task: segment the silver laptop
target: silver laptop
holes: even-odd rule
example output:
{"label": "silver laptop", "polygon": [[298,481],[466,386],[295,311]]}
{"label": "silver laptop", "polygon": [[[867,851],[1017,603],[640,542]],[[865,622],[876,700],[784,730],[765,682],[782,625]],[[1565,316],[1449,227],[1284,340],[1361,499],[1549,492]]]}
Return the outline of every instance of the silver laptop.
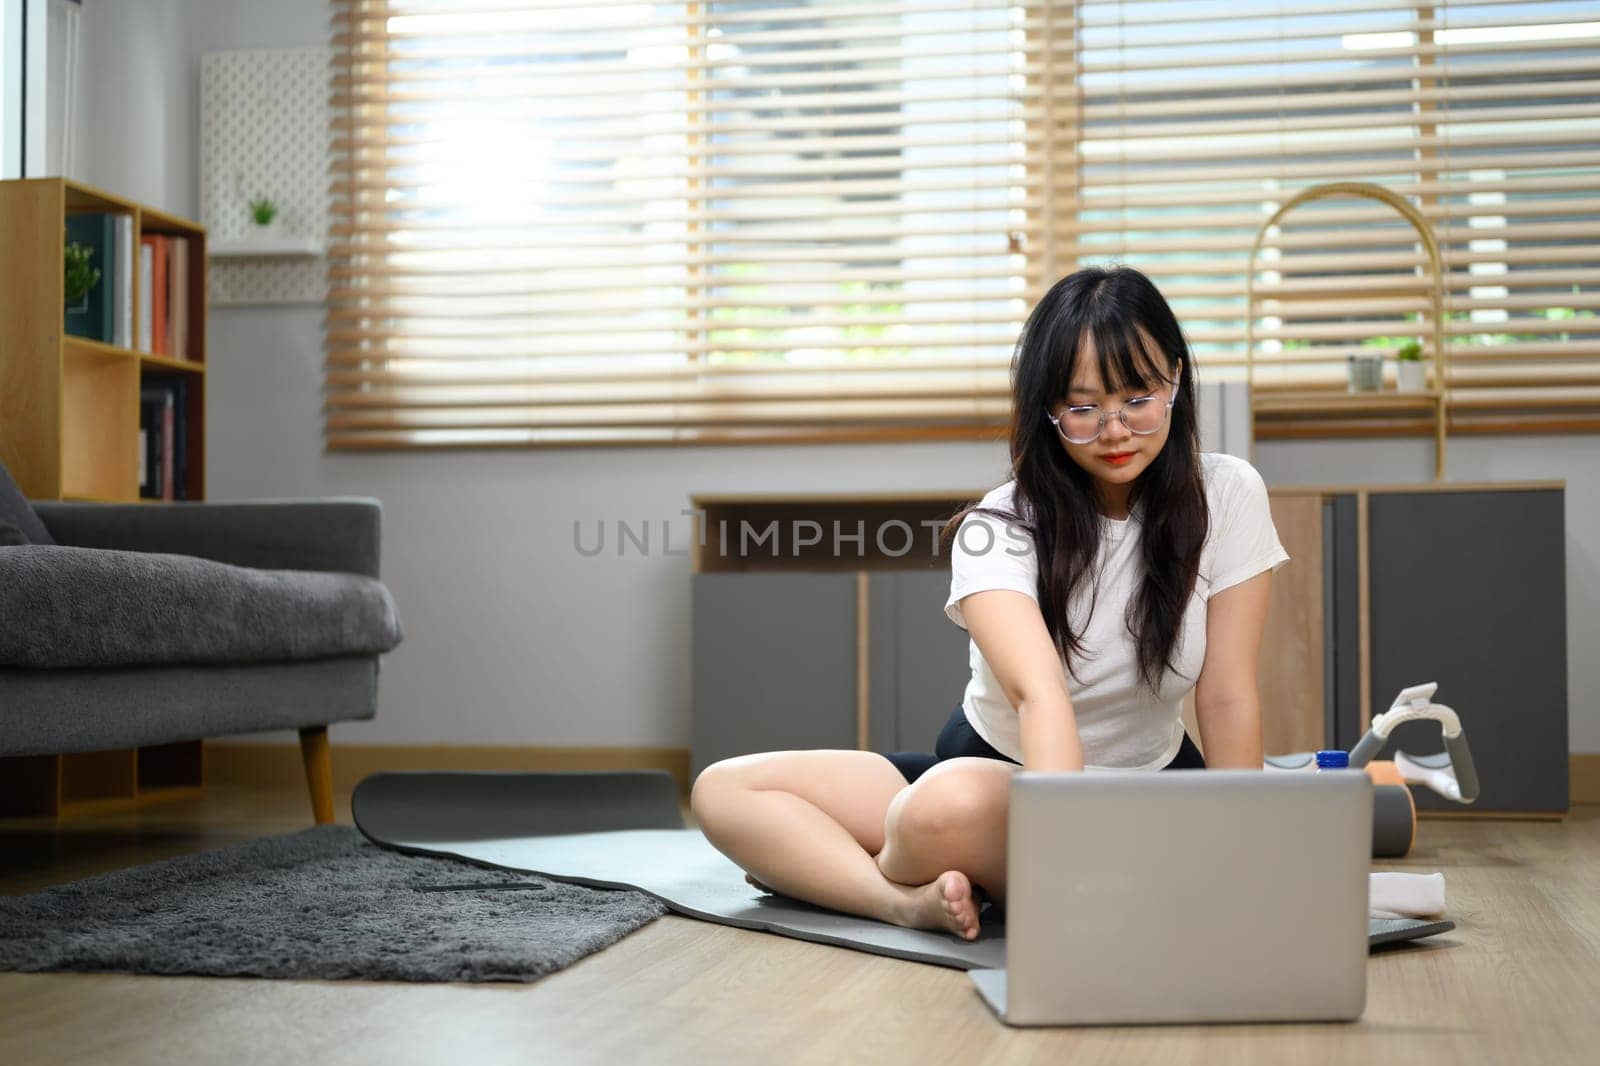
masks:
{"label": "silver laptop", "polygon": [[1210,771],[1050,773],[1018,771],[1011,782],[1008,834],[1005,969],[968,971],[981,994],[1005,1023],[1018,1026],[1165,1023],[1354,1020],[1365,1010],[1368,943],[1368,881],[1372,827],[1372,785],[1366,773],[1353,771],[1300,774]]}

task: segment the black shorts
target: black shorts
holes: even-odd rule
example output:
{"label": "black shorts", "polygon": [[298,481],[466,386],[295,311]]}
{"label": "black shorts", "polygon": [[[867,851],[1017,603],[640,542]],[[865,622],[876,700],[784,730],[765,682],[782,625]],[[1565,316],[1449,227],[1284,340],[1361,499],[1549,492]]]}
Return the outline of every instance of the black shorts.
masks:
{"label": "black shorts", "polygon": [[[935,754],[916,752],[896,752],[884,754],[901,772],[908,782],[914,782],[937,762],[960,757],[981,757],[997,759],[1015,765],[1020,764],[996,750],[977,734],[966,718],[962,707],[959,703],[939,734],[935,746]],[[1164,770],[1183,769],[1205,769],[1205,763],[1199,750],[1185,731],[1180,749]]]}

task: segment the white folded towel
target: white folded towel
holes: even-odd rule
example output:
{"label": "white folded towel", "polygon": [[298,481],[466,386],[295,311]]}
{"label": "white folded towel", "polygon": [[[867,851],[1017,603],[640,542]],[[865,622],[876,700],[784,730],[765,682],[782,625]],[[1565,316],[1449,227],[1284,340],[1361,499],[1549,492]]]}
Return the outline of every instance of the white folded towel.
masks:
{"label": "white folded towel", "polygon": [[1442,873],[1420,874],[1389,872],[1369,873],[1369,918],[1412,918],[1441,917],[1445,911],[1445,885]]}

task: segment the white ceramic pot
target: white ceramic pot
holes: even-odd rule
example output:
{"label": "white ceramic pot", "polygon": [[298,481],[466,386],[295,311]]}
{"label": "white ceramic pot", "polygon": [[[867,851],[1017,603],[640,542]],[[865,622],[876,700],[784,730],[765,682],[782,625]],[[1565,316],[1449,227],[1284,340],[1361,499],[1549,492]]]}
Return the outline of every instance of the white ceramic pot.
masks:
{"label": "white ceramic pot", "polygon": [[1426,377],[1426,364],[1419,360],[1410,361],[1404,360],[1397,363],[1398,388],[1400,392],[1417,393],[1426,391],[1427,386]]}

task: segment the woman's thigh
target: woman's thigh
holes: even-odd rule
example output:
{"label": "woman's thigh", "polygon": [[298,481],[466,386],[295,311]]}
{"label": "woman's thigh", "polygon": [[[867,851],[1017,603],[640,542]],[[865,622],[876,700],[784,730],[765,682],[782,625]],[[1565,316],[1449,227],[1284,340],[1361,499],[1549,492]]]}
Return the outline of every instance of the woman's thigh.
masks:
{"label": "woman's thigh", "polygon": [[901,772],[880,753],[853,750],[800,750],[751,754],[727,759],[706,767],[695,781],[690,804],[703,829],[729,804],[738,804],[738,792],[743,789],[786,791],[807,800],[843,826],[867,852],[875,855],[884,848],[886,815],[894,797],[908,786]]}

